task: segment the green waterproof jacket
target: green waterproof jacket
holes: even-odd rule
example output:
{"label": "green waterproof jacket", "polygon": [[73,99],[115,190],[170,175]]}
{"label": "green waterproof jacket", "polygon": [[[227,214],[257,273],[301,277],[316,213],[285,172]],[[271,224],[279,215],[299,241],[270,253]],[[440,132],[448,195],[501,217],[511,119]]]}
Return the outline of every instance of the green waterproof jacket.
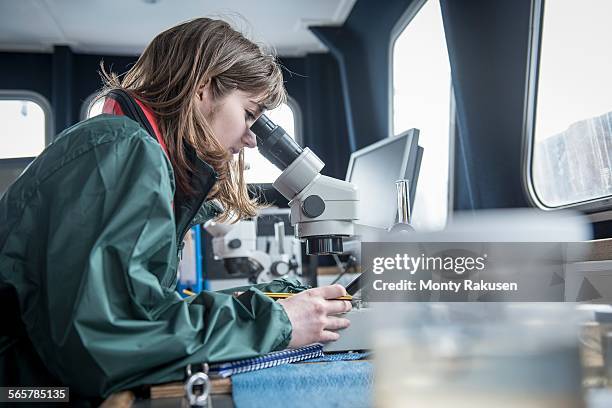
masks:
{"label": "green waterproof jacket", "polygon": [[[27,386],[61,384],[69,386],[71,393],[87,397],[104,397],[120,389],[183,379],[186,364],[241,359],[285,348],[291,338],[291,325],[282,307],[262,294],[260,290],[299,291],[305,288],[292,281],[275,281],[270,284],[250,287],[239,298],[226,293],[204,292],[185,300],[175,291],[179,248],[177,244],[193,221],[203,222],[216,214],[214,207],[206,203],[194,211],[175,201],[173,169],[159,143],[135,122],[123,116],[101,115],[75,125],[62,133],[26,170],[0,199],[0,311],[0,385],[20,385]],[[206,179],[200,184],[209,189],[214,183]]]}

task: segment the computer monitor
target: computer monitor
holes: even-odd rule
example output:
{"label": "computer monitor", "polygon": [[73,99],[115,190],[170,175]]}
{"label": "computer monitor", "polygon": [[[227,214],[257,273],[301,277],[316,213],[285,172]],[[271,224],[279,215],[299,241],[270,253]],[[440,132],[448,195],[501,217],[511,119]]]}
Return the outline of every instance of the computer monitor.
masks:
{"label": "computer monitor", "polygon": [[389,228],[397,221],[397,196],[395,182],[400,179],[408,179],[410,183],[410,203],[411,211],[413,206],[423,150],[418,144],[419,129],[411,129],[396,136],[385,139],[357,151],[351,155],[347,171],[346,180],[356,185],[359,192],[358,218],[357,223],[364,225],[385,228]]}

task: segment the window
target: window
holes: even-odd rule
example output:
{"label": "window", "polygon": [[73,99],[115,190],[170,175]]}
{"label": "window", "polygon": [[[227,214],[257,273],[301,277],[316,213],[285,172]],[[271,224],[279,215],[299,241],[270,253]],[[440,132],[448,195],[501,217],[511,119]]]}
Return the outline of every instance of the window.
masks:
{"label": "window", "polygon": [[97,99],[92,105],[92,102],[99,93],[93,93],[84,102],[81,107],[81,120],[83,120],[102,114],[102,111],[104,102],[104,98]]}
{"label": "window", "polygon": [[[245,172],[245,179],[247,183],[272,183],[281,174],[280,170],[261,155],[257,149],[244,148],[244,152],[245,162],[249,168]],[[297,105],[290,99],[288,104],[284,104],[272,110],[265,113],[273,122],[280,126],[291,136],[295,138],[298,125]]]}
{"label": "window", "polygon": [[527,166],[532,196],[538,205],[548,208],[579,206],[586,209],[599,209],[606,207],[605,198],[612,195],[612,65],[612,54],[608,51],[612,30],[608,17],[612,14],[612,2],[604,0],[588,0],[577,2],[570,0],[557,0],[544,3],[537,0],[534,11],[534,30],[532,34],[532,48],[526,135],[532,155],[528,154]]}
{"label": "window", "polygon": [[10,159],[34,157],[41,153],[50,139],[51,133],[51,113],[50,106],[44,97],[36,93],[25,91],[5,91],[0,93],[0,119],[3,129],[0,135],[0,159]]}
{"label": "window", "polygon": [[414,205],[412,222],[415,228],[421,230],[442,229],[446,223],[449,205],[449,167],[451,138],[450,133],[454,130],[452,106],[452,95],[450,65],[448,56],[439,0],[429,0],[424,3],[420,1],[414,9],[409,9],[393,46],[392,56],[393,112],[393,134],[396,135],[410,128],[420,129],[419,144],[424,150]]}

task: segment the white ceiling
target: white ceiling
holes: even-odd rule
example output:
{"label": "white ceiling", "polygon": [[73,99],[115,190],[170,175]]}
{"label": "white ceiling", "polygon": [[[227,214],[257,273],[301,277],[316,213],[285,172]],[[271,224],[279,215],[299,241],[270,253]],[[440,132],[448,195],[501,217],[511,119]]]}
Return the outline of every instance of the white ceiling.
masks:
{"label": "white ceiling", "polygon": [[126,55],[138,55],[156,34],[178,23],[192,18],[204,16],[225,19],[251,39],[273,46],[280,56],[295,56],[307,53],[325,51],[325,47],[306,29],[310,25],[341,25],[349,14],[356,0],[108,0],[0,0],[0,51],[30,51],[49,52],[54,45],[70,45],[73,51],[83,53]]}

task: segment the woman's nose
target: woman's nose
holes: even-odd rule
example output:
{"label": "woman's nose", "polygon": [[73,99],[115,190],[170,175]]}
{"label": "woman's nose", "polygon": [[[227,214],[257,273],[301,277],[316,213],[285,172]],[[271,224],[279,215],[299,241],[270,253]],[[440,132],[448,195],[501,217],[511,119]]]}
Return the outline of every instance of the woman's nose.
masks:
{"label": "woman's nose", "polygon": [[250,148],[254,148],[257,146],[257,142],[255,134],[249,129],[247,129],[247,133],[245,135],[243,139],[244,144],[248,147]]}

